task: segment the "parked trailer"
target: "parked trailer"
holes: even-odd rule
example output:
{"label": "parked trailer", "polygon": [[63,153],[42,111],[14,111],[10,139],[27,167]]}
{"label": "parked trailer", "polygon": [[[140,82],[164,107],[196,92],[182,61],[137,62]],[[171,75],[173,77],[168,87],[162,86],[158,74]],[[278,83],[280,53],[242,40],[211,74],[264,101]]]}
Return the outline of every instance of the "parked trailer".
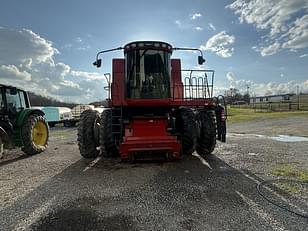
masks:
{"label": "parked trailer", "polygon": [[33,108],[38,108],[44,112],[45,113],[45,117],[50,127],[54,127],[57,124],[62,123],[67,127],[74,126],[75,124],[74,117],[73,119],[72,113],[70,108],[64,107],[35,107]]}
{"label": "parked trailer", "polygon": [[78,105],[74,107],[71,110],[73,118],[75,121],[79,121],[80,120],[80,116],[83,111],[92,109],[92,111],[95,107],[92,105]]}

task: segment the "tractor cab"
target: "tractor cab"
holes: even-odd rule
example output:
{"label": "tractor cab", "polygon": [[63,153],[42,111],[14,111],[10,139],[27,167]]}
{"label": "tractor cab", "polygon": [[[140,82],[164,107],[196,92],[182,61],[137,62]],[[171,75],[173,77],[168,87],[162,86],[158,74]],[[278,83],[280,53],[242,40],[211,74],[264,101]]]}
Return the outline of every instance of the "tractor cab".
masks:
{"label": "tractor cab", "polygon": [[8,116],[9,120],[14,120],[19,112],[25,109],[30,107],[29,101],[26,92],[22,90],[15,87],[0,85],[0,117]]}
{"label": "tractor cab", "polygon": [[124,47],[125,61],[125,75],[126,93],[126,97],[130,99],[165,99],[171,97],[170,85],[171,85],[171,66],[170,58],[172,51],[171,45],[163,42],[133,42],[128,44]]}

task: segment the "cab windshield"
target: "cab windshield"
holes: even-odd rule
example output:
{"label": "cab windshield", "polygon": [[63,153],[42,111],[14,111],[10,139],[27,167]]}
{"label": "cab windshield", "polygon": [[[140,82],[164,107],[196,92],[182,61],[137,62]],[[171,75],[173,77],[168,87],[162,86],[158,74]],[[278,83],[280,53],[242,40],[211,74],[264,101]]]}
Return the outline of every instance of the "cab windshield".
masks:
{"label": "cab windshield", "polygon": [[126,54],[126,74],[127,96],[128,98],[139,99],[151,99],[170,98],[170,53],[164,51],[156,50],[146,49],[144,50],[137,50],[131,51]]}

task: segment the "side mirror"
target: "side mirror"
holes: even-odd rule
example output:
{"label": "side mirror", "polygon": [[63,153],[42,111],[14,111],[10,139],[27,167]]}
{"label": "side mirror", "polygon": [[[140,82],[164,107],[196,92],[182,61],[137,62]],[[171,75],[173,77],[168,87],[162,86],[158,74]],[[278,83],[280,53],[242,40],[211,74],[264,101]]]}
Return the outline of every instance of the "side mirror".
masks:
{"label": "side mirror", "polygon": [[198,64],[201,65],[205,62],[205,60],[202,56],[198,56]]}
{"label": "side mirror", "polygon": [[92,64],[98,68],[101,67],[102,61],[102,59],[98,59]]}

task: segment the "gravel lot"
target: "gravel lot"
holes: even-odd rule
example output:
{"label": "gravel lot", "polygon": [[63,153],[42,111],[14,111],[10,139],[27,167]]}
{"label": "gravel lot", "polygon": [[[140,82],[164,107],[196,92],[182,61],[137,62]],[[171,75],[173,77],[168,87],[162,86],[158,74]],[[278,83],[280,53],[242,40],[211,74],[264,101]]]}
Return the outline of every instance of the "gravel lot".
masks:
{"label": "gravel lot", "polygon": [[[256,190],[256,184],[266,179],[278,179],[274,172],[281,166],[286,166],[294,171],[304,171],[308,169],[308,142],[281,142],[270,139],[274,135],[295,135],[308,137],[308,119],[301,117],[272,121],[258,121],[235,124],[228,127],[229,132],[227,144],[218,144],[213,156],[205,160],[198,156],[185,157],[182,161],[170,163],[163,162],[139,163],[134,164],[122,163],[116,159],[106,159],[87,160],[80,157],[76,142],[76,129],[52,129],[49,150],[36,156],[24,156],[20,150],[8,151],[0,162],[0,230],[308,230],[308,220],[285,211],[271,204],[259,195]],[[307,184],[287,188],[293,192],[272,184],[264,188],[263,192],[275,201],[301,213],[308,212]],[[287,177],[295,178],[292,174]]]}

